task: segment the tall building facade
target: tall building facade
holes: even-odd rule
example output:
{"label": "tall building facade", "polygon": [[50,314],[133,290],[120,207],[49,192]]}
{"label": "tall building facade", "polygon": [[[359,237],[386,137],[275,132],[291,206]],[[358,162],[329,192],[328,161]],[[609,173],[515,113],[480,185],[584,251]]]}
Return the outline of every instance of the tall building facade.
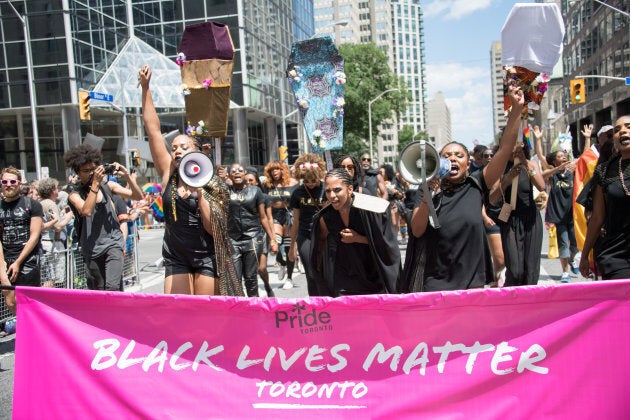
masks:
{"label": "tall building facade", "polygon": [[446,103],[444,94],[438,91],[434,99],[428,101],[427,108],[429,141],[439,150],[448,143],[452,141],[452,129],[450,111]]}
{"label": "tall building facade", "polygon": [[[34,160],[36,149],[40,150],[41,166],[49,169],[50,175],[64,180],[63,152],[80,142],[87,132],[106,139],[102,150],[107,160],[121,160],[120,139],[125,136],[143,139],[142,125],[139,121],[139,103],[124,102],[122,115],[127,117],[128,132],[123,134],[119,98],[126,97],[120,92],[111,92],[119,110],[112,110],[92,102],[92,121],[79,121],[77,93],[79,89],[92,90],[117,64],[118,55],[133,38],[153,48],[155,53],[174,62],[185,26],[196,22],[217,21],[229,25],[235,52],[231,110],[227,137],[222,142],[222,159],[227,162],[238,160],[245,165],[262,165],[277,154],[282,122],[288,120],[288,144],[292,155],[298,154],[297,117],[284,118],[296,108],[285,78],[285,69],[293,41],[307,38],[314,33],[312,0],[290,0],[248,1],[217,0],[204,2],[193,0],[26,0],[0,3],[0,165],[22,167],[31,178],[35,177]],[[160,110],[164,133],[173,128],[184,129],[186,124],[183,106],[168,106]],[[32,128],[27,71],[26,42],[31,50],[36,110],[37,136]],[[136,70],[131,76],[132,83],[121,84],[120,91],[135,89]],[[26,40],[18,14],[25,17],[28,36]],[[154,68],[154,79],[158,78],[161,68]],[[175,91],[182,82],[171,81]]]}
{"label": "tall building facade", "polygon": [[[562,10],[565,21],[565,37],[562,57],[564,73],[564,107],[561,120],[570,129],[574,142],[573,147],[574,153],[582,149],[583,141],[580,131],[585,124],[594,124],[596,130],[601,126],[612,123],[620,116],[630,114],[630,91],[623,80],[630,75],[630,3],[625,0],[606,0],[606,6],[594,1],[586,1],[576,2],[562,1]],[[583,76],[586,86],[586,99],[584,103],[570,104],[569,80]]]}
{"label": "tall building facade", "polygon": [[501,41],[493,41],[490,52],[490,66],[491,88],[491,94],[493,118],[493,133],[495,137],[500,133],[505,126],[507,121],[505,116],[503,94],[503,85],[502,54]]}

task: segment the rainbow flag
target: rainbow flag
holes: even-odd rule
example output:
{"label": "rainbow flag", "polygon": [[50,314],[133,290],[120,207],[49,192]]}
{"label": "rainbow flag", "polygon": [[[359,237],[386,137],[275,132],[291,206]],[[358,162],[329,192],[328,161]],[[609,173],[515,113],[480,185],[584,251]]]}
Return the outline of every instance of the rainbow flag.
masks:
{"label": "rainbow flag", "polygon": [[161,196],[157,196],[151,205],[151,208],[153,212],[153,214],[155,218],[158,222],[162,222],[164,218],[163,205]]}
{"label": "rainbow flag", "polygon": [[531,140],[531,132],[529,126],[526,126],[523,131],[523,141],[525,146],[529,151],[533,150],[533,146]]}

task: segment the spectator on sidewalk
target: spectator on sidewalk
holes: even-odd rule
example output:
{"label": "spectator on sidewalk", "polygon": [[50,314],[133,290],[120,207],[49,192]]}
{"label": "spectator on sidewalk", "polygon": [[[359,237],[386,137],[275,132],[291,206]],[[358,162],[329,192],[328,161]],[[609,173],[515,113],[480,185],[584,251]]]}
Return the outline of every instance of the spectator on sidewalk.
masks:
{"label": "spectator on sidewalk", "polygon": [[[0,200],[0,242],[2,243],[7,270],[7,274],[12,285],[19,286],[30,286],[39,287],[41,282],[40,271],[40,257],[41,247],[40,242],[43,214],[42,206],[39,201],[20,195],[21,175],[19,170],[11,166],[3,169],[1,177],[2,200]],[[7,307],[15,316],[16,312],[15,292],[10,290],[5,296]]]}
{"label": "spectator on sidewalk", "polygon": [[[118,163],[108,164],[108,168],[101,164],[102,156],[100,151],[89,145],[84,144],[66,151],[64,158],[67,167],[72,169],[78,176],[79,182],[70,186],[69,201],[75,215],[75,226],[86,267],[88,287],[93,290],[123,291],[123,235],[114,205],[113,195],[117,194],[124,198],[142,199],[142,191],[124,166]],[[119,174],[128,181],[130,188],[126,188],[115,182],[106,180],[106,170],[113,175]]]}

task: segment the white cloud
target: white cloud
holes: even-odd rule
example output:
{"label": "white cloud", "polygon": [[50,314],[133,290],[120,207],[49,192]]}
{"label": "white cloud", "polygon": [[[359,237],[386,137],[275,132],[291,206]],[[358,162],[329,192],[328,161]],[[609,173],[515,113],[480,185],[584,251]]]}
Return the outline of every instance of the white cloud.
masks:
{"label": "white cloud", "polygon": [[493,0],[437,0],[428,3],[423,7],[424,16],[429,18],[443,15],[444,19],[449,20],[458,20],[476,12],[477,11],[485,9],[492,5]]}
{"label": "white cloud", "polygon": [[488,67],[476,66],[468,66],[462,63],[450,62],[446,63],[427,64],[426,68],[428,93],[428,100],[433,99],[439,90],[444,94],[451,116],[452,134],[454,140],[461,142],[471,147],[475,138],[482,144],[489,144],[494,140],[492,132],[491,84],[489,71]]}

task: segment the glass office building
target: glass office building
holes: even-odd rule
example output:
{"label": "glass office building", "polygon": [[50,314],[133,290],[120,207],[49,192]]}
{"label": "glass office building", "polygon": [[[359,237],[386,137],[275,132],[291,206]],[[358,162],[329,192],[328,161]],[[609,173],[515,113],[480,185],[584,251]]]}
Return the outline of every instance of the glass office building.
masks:
{"label": "glass office building", "polygon": [[[148,62],[154,69],[153,89],[161,90],[156,101],[165,133],[186,127],[183,101],[179,93],[181,82],[174,62],[183,30],[189,24],[207,21],[218,21],[229,26],[235,50],[234,66],[228,134],[222,141],[223,162],[239,161],[245,165],[261,165],[277,155],[283,117],[296,108],[284,75],[292,43],[313,35],[313,0],[133,0],[12,0],[0,4],[0,166],[12,165],[24,169],[29,179],[35,178],[35,151],[38,147],[42,168],[47,168],[51,176],[65,179],[63,154],[68,148],[80,143],[88,132],[105,139],[103,150],[105,160],[125,161],[127,150],[123,144],[123,117],[126,118],[126,136],[134,147],[144,140],[140,115],[140,90],[136,85],[136,75],[141,63]],[[91,121],[80,121],[78,110],[78,93],[80,89],[113,95],[112,107],[107,102],[91,100]],[[298,155],[297,117],[287,118],[290,155]],[[31,107],[27,60],[27,41],[32,55],[34,111]],[[141,174],[151,175],[150,157],[144,154]],[[37,122],[37,137],[33,134],[32,114]],[[28,37],[26,41],[21,17],[25,21]],[[157,84],[157,74],[162,76]]]}

